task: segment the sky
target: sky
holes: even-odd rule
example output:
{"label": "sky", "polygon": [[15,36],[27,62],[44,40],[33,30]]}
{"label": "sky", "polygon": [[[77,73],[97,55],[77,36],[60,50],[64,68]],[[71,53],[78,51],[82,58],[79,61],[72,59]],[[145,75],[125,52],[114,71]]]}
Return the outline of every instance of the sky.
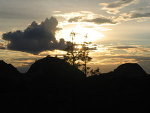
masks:
{"label": "sky", "polygon": [[0,0],[0,60],[4,60],[5,62],[13,64],[16,67],[22,72],[25,72],[34,61],[49,55],[53,56],[58,55],[63,55],[66,53],[62,51],[66,46],[65,41],[70,41],[70,32],[74,31],[77,35],[76,36],[76,43],[83,42],[85,35],[89,35],[87,41],[89,41],[96,45],[97,45],[97,50],[90,52],[90,55],[93,59],[88,65],[95,68],[99,67],[102,72],[107,72],[111,71],[121,64],[126,63],[137,63],[141,65],[147,73],[150,73],[150,28],[149,30],[150,22],[150,0]]}

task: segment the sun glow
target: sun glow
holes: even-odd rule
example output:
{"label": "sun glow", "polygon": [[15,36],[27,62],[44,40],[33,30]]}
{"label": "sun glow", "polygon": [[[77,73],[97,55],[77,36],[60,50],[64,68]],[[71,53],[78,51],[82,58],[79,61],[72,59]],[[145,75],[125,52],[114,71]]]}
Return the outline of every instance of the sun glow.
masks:
{"label": "sun glow", "polygon": [[[85,41],[88,42],[93,42],[101,39],[104,38],[104,35],[100,32],[96,30],[93,28],[87,28],[80,25],[75,25],[68,27],[64,27],[63,30],[59,31],[56,35],[57,40],[58,39],[63,38],[67,41],[71,41],[70,33],[73,32],[77,33],[76,34],[74,41],[77,43],[80,43]],[[85,38],[86,34],[87,36],[86,41]]]}

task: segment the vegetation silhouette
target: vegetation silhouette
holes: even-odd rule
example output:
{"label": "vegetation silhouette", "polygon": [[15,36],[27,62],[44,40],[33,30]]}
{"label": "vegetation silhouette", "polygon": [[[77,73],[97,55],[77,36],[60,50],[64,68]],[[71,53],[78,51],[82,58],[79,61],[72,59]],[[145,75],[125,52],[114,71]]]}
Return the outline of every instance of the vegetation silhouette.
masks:
{"label": "vegetation silhouette", "polygon": [[27,73],[22,74],[18,72],[16,68],[11,65],[4,62],[5,61],[0,61],[0,95],[1,113],[13,113],[11,112],[20,113],[34,113],[32,112],[41,113],[46,113],[50,112],[55,113],[69,113],[90,112],[92,113],[97,112],[120,112],[124,113],[135,112],[146,112],[149,107],[150,95],[149,91],[150,85],[150,76],[137,64],[128,63],[120,66],[112,72],[86,77],[84,73],[78,69],[61,59],[56,58],[48,56],[47,57],[39,60],[35,61],[30,68]]}
{"label": "vegetation silhouette", "polygon": [[87,66],[87,63],[91,61],[92,59],[89,55],[89,53],[92,48],[89,47],[91,43],[92,42],[87,42],[88,35],[86,34],[84,37],[84,41],[79,43],[77,43],[75,42],[76,34],[75,32],[71,32],[70,35],[70,39],[71,37],[72,41],[67,42],[67,46],[65,50],[67,51],[67,54],[65,55],[64,56],[65,61],[69,62],[69,63],[75,67],[76,67],[84,72],[87,77],[88,74],[92,74],[91,75],[95,72],[97,71],[95,70],[91,70],[90,72],[90,67]]}

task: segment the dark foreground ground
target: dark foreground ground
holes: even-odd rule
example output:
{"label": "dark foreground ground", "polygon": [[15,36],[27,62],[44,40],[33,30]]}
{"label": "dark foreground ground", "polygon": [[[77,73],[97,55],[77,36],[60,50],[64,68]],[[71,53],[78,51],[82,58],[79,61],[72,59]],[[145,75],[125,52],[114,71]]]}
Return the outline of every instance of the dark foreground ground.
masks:
{"label": "dark foreground ground", "polygon": [[0,61],[0,113],[81,113],[108,113],[112,112],[119,113],[130,113],[128,112],[137,113],[137,112],[144,113],[150,113],[147,111],[150,107],[150,76],[137,64],[124,64],[120,66],[112,72],[104,74],[92,76],[86,78],[84,74],[80,71],[62,60],[55,58],[49,57],[45,58],[37,61],[32,65],[27,73],[23,74],[19,73],[13,66],[2,61]]}

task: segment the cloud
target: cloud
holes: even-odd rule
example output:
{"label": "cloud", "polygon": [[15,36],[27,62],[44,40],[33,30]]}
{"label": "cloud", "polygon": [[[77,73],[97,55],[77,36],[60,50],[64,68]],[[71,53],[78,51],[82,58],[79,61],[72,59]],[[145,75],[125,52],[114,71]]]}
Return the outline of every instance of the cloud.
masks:
{"label": "cloud", "polygon": [[53,13],[61,13],[61,11],[53,11]]}
{"label": "cloud", "polygon": [[101,6],[103,6],[102,10],[106,10],[108,14],[109,13],[112,14],[116,14],[120,12],[119,10],[134,3],[138,0],[116,0],[116,1],[109,3],[100,3]]}
{"label": "cloud", "polygon": [[142,56],[147,55],[148,55],[150,51],[150,48],[146,47],[143,47],[139,45],[126,45],[122,46],[110,46],[108,50],[111,51],[112,54],[127,54],[134,55],[132,54],[137,55],[144,55]]}
{"label": "cloud", "polygon": [[77,17],[74,17],[69,19],[68,22],[80,22],[78,21],[82,20],[83,17],[81,16]]}
{"label": "cloud", "polygon": [[78,17],[74,17],[69,19],[68,22],[86,22],[98,24],[117,24],[117,22],[116,22],[111,18],[107,17],[103,17],[103,16],[90,19],[85,18],[87,17],[80,16]]}
{"label": "cloud", "polygon": [[21,51],[30,53],[37,54],[41,52],[46,50],[63,49],[65,48],[65,43],[64,39],[60,39],[60,41],[58,42],[55,37],[55,33],[58,28],[57,29],[58,22],[56,18],[52,17],[49,19],[45,19],[45,21],[44,21],[39,24],[38,25],[35,21],[30,24],[24,31],[20,31],[20,30],[13,32],[4,33],[2,38],[7,41],[9,41],[8,45],[7,46],[8,49],[13,50]]}
{"label": "cloud", "polygon": [[109,18],[111,17],[106,17],[89,11],[78,11],[80,12],[75,12],[60,14],[55,14],[56,17],[61,17],[65,18],[65,23],[66,21],[70,23],[75,22],[85,22],[99,24],[114,24],[118,23],[114,21],[113,17]]}
{"label": "cloud", "polygon": [[104,17],[101,17],[97,18],[84,20],[82,21],[91,22],[92,22],[96,24],[116,24],[118,22],[116,22],[112,19]]}
{"label": "cloud", "polygon": [[68,21],[71,20],[73,20],[71,22],[77,21],[81,19],[85,18],[89,19],[90,17],[90,19],[95,17],[96,16],[98,15],[94,13],[89,11],[77,11],[77,12],[63,13],[54,14],[54,16],[60,18],[60,17],[63,18]]}
{"label": "cloud", "polygon": [[5,47],[3,43],[0,43],[0,49],[5,49]]}
{"label": "cloud", "polygon": [[117,47],[113,47],[111,48],[122,49],[127,49],[138,48],[135,46],[115,46]]}
{"label": "cloud", "polygon": [[132,13],[131,16],[131,18],[139,18],[146,17],[150,17],[150,13]]}
{"label": "cloud", "polygon": [[128,13],[124,13],[120,15],[117,19],[119,21],[127,21],[137,19],[135,20],[141,21],[145,21],[143,20],[149,19],[150,15],[150,13],[148,12],[142,12],[132,11]]}

